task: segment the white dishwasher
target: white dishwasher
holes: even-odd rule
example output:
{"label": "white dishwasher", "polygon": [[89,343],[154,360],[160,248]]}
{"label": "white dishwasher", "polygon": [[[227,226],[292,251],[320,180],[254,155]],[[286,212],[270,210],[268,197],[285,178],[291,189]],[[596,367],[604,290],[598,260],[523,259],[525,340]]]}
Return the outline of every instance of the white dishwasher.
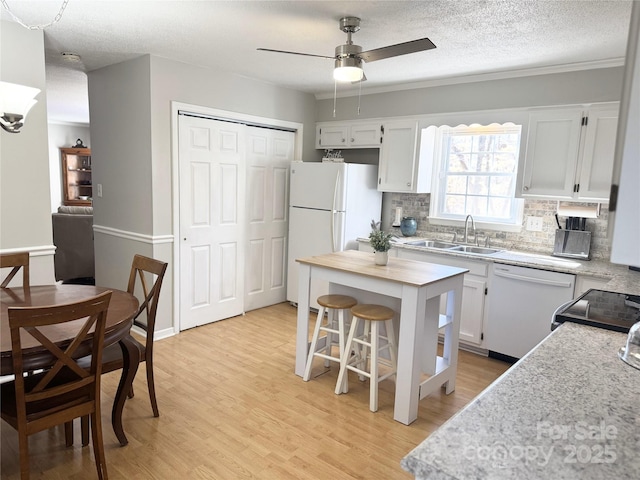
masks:
{"label": "white dishwasher", "polygon": [[575,275],[509,265],[493,264],[490,286],[487,327],[486,344],[490,356],[501,358],[508,357],[521,358],[550,333],[553,314],[557,307],[571,300],[574,295]]}

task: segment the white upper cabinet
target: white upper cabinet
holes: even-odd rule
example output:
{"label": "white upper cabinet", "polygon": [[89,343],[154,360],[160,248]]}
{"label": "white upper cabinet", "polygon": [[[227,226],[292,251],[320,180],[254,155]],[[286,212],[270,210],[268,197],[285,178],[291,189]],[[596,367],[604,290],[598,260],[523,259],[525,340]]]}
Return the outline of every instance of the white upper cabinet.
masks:
{"label": "white upper cabinet", "polygon": [[349,127],[346,125],[324,125],[318,124],[316,130],[316,148],[322,149],[323,148],[347,148],[347,139],[349,132]]}
{"label": "white upper cabinet", "polygon": [[617,103],[615,106],[593,107],[589,110],[582,149],[582,159],[580,171],[577,176],[578,180],[577,198],[581,200],[608,201],[611,186],[619,108]]}
{"label": "white upper cabinet", "polygon": [[320,149],[337,148],[341,149],[356,148],[376,148],[380,147],[381,141],[381,123],[330,123],[318,123],[316,130],[316,148]]}
{"label": "white upper cabinet", "polygon": [[523,197],[551,198],[561,200],[608,202],[612,174],[618,111],[618,102],[587,107],[581,106],[551,109],[532,112],[529,117],[529,125],[521,191]]}
{"label": "white upper cabinet", "polygon": [[431,169],[433,160],[432,156],[420,156],[418,120],[397,120],[383,123],[383,140],[380,153],[378,177],[378,190],[384,192],[429,193],[431,185]]}

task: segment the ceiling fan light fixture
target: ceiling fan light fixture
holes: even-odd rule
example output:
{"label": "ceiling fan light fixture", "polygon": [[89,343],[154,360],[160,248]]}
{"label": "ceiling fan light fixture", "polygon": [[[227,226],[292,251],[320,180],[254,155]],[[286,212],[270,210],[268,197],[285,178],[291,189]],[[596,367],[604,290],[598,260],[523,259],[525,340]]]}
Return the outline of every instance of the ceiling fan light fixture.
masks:
{"label": "ceiling fan light fixture", "polygon": [[339,82],[356,82],[362,80],[364,73],[360,63],[362,63],[360,59],[352,57],[348,57],[344,58],[335,59],[335,68],[333,74],[335,80]]}

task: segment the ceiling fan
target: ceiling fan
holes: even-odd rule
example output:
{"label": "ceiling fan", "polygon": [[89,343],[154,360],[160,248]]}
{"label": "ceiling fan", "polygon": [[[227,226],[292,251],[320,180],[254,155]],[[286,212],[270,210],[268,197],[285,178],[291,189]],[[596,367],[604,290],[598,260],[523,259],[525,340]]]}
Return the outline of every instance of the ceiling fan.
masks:
{"label": "ceiling fan", "polygon": [[336,47],[334,56],[317,55],[313,54],[263,48],[257,50],[333,59],[335,60],[334,77],[335,81],[355,82],[366,80],[362,66],[362,61],[371,62],[387,58],[423,51],[437,48],[428,38],[419,39],[366,51],[362,51],[362,46],[353,44],[352,34],[360,30],[360,18],[350,16],[341,18],[339,24],[340,29],[347,34],[347,40],[345,44]]}

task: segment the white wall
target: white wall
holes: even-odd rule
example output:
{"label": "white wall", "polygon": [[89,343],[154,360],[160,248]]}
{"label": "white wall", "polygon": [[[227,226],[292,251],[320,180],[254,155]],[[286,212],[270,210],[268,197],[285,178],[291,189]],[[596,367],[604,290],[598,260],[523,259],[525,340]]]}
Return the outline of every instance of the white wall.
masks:
{"label": "white wall", "polygon": [[67,148],[75,146],[78,139],[81,139],[84,145],[90,148],[90,126],[66,124],[50,123],[48,124],[49,166],[51,193],[51,212],[56,212],[58,208],[63,202],[62,184],[61,161],[60,148]]}
{"label": "white wall", "polygon": [[15,23],[1,21],[0,26],[0,80],[35,87],[41,90],[37,97],[37,103],[30,111],[20,133],[14,134],[0,130],[0,251],[27,250],[31,251],[31,284],[54,283],[52,232],[50,205],[50,197],[45,68],[43,32],[28,30]]}
{"label": "white wall", "polygon": [[158,314],[157,328],[162,336],[173,328],[173,233],[171,111],[171,101],[304,124],[305,148],[312,154],[315,137],[315,100],[313,96],[227,73],[146,55],[132,60],[91,72],[87,75],[91,121],[93,182],[103,184],[103,198],[94,195],[94,218],[96,257],[96,280],[98,284],[116,287],[124,285],[134,252],[169,262],[162,290],[161,307]]}

